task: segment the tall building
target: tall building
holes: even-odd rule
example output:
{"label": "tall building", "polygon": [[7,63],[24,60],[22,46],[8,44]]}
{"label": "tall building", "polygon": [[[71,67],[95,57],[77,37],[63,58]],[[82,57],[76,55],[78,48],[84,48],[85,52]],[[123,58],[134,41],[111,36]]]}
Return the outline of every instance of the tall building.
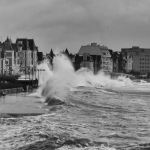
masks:
{"label": "tall building", "polygon": [[16,41],[17,50],[17,54],[18,58],[16,67],[19,68],[20,72],[28,73],[32,68],[36,68],[37,64],[37,56],[38,48],[35,44],[34,39],[20,38],[19,37]]}
{"label": "tall building", "polygon": [[27,74],[30,70],[31,73],[31,67],[33,72],[34,68],[36,68],[37,64],[37,56],[38,48],[35,44],[34,40],[32,39],[22,38],[18,38],[14,44],[11,39],[7,37],[7,38],[2,44],[0,41],[0,73],[3,74],[20,74],[21,72],[24,73],[26,72]]}
{"label": "tall building", "polygon": [[140,74],[148,74],[146,73],[150,72],[150,48],[142,48],[135,46],[131,47],[133,48],[123,48],[121,49],[122,53],[123,54],[127,55],[131,55],[132,57],[132,69],[135,71],[140,72]]}
{"label": "tall building", "polygon": [[3,55],[2,53],[3,57],[2,62],[3,63],[2,68],[2,73],[9,74],[13,74],[15,66],[15,58],[16,46],[14,42],[13,44],[11,39],[7,37],[7,39],[3,42],[2,51]]}
{"label": "tall building", "polygon": [[[112,71],[112,67],[111,56],[109,50],[106,46],[101,46],[96,44],[98,43],[91,43],[91,45],[81,46],[81,47],[78,53],[79,56],[85,56],[86,53],[88,57],[89,54],[91,56],[90,61],[92,60],[93,62],[93,66],[95,74],[96,73],[101,69],[105,72],[110,72]],[[89,66],[89,63],[87,59],[87,66]],[[84,61],[85,63],[85,58]],[[91,62],[90,65],[91,67]]]}

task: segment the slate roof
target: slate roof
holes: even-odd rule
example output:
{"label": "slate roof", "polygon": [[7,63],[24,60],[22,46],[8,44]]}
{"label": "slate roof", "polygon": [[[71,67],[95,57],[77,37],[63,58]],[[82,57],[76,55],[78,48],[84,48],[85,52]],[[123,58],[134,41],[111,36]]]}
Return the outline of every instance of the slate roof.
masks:
{"label": "slate roof", "polygon": [[17,44],[20,42],[18,41],[22,42],[22,50],[28,50],[28,49],[32,51],[35,50],[39,51],[38,50],[38,48],[35,44],[34,39],[20,38],[19,37],[16,41],[16,45]]}
{"label": "slate roof", "polygon": [[106,46],[102,46],[98,45],[95,43],[91,43],[91,45],[81,46],[81,47],[78,54],[81,55],[85,54],[83,53],[89,53],[87,54],[99,56],[111,57],[109,50]]}
{"label": "slate roof", "polygon": [[8,35],[7,38],[4,43],[10,43],[11,45],[12,41],[9,37],[8,39]]}
{"label": "slate roof", "polygon": [[8,38],[4,41],[6,42],[1,43],[0,46],[0,48],[1,46],[4,51],[7,50],[12,50],[16,51],[16,44],[11,42],[13,41],[7,37]]}
{"label": "slate roof", "polygon": [[101,51],[99,46],[92,46],[89,45],[85,46],[81,46],[81,47],[78,53],[80,55],[84,55],[82,54],[87,53],[91,55],[102,55],[102,51]]}

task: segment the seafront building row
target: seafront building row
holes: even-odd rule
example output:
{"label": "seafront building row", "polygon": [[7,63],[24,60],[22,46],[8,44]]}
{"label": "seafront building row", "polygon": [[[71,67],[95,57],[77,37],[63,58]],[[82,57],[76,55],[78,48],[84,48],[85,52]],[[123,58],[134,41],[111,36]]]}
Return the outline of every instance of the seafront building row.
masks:
{"label": "seafront building row", "polygon": [[[150,48],[141,48],[137,46],[133,46],[132,48],[122,48],[120,52],[118,51],[114,51],[106,46],[100,45],[96,43],[92,43],[90,44],[81,46],[78,52],[79,53],[73,54],[69,53],[68,49],[67,49],[61,53],[63,53],[69,57],[72,62],[74,66],[75,70],[77,70],[83,67],[90,68],[88,69],[93,70],[94,73],[96,73],[100,70],[103,70],[104,72],[113,73],[130,73],[136,75],[147,75],[150,71]],[[50,54],[46,54],[47,58],[50,58],[50,63],[52,63],[52,60],[54,56],[55,56],[51,48]]]}
{"label": "seafront building row", "polygon": [[[107,47],[108,46],[102,46],[96,43],[91,43],[90,45],[86,45],[82,46],[81,47],[78,52],[79,53],[74,54],[74,55],[68,52],[68,49],[67,49],[61,53],[63,53],[69,57],[72,62],[74,66],[75,70],[77,70],[83,67],[93,70],[94,73],[96,73],[100,70],[102,70],[107,73],[116,73],[120,72],[121,73],[126,72],[130,72],[132,69],[132,65],[133,61],[132,60],[132,56],[128,54],[124,55],[122,55],[122,52],[115,52]],[[52,60],[54,56],[52,49],[51,49],[50,53],[46,55],[48,59],[49,57],[50,59],[50,63],[52,63]]]}
{"label": "seafront building row", "polygon": [[[150,71],[150,49],[146,48],[142,48],[135,46],[131,48],[122,48],[120,52],[118,51],[114,51],[106,46],[95,43],[90,43],[92,44],[81,46],[79,50],[76,54],[73,54],[69,53],[68,49],[67,49],[61,53],[63,53],[69,57],[72,62],[74,66],[75,70],[77,70],[83,67],[89,68],[91,70],[96,74],[99,70],[103,70],[104,72],[115,73],[124,73],[135,72],[142,75],[143,74],[148,74]],[[37,65],[42,61],[44,57],[42,52],[39,52],[38,47],[35,43],[34,39],[21,38],[17,38],[15,43],[14,41],[14,44],[11,39],[7,37],[7,38],[4,42],[0,42],[0,74],[27,74],[32,73],[33,75],[35,70],[36,72]],[[53,57],[55,57],[55,53],[54,55],[52,48],[50,52],[50,53],[46,54],[45,58],[50,60],[51,65],[53,62]]]}
{"label": "seafront building row", "polygon": [[42,61],[41,54],[42,56],[41,52],[38,51],[38,47],[36,45],[34,41],[34,39],[21,38],[17,38],[15,43],[13,43],[11,39],[7,37],[7,38],[4,42],[0,42],[0,74],[14,74],[12,75],[21,74],[27,74],[30,72],[34,73],[34,71],[35,71],[39,61]]}

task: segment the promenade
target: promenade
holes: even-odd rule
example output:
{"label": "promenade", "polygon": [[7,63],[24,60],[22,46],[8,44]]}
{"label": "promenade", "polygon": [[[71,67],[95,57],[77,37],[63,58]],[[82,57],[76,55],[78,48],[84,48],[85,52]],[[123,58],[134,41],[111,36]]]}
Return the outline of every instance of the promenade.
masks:
{"label": "promenade", "polygon": [[48,112],[43,108],[41,107],[45,105],[39,101],[41,100],[39,98],[31,97],[27,96],[31,93],[17,93],[15,94],[11,94],[4,96],[0,97],[0,114],[20,114],[24,115],[33,114],[33,115],[46,113]]}

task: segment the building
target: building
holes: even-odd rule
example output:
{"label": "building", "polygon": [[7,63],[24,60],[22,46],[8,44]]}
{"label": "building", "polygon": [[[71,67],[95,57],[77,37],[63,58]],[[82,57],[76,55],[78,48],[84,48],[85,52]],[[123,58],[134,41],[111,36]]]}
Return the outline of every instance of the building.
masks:
{"label": "building", "polygon": [[131,55],[126,55],[125,62],[126,60],[124,68],[123,68],[127,74],[128,73],[132,70],[132,67],[133,59]]}
{"label": "building", "polygon": [[133,48],[122,48],[121,50],[122,54],[128,56],[126,55],[132,56],[132,70],[140,73],[141,74],[148,74],[146,73],[150,72],[150,48],[142,48],[135,46],[131,47]]}
{"label": "building", "polygon": [[119,56],[119,52],[113,52],[111,49],[110,52],[112,64],[112,72],[117,73],[118,71],[118,64]]}
{"label": "building", "polygon": [[37,63],[38,65],[41,64],[44,58],[43,57],[43,52],[37,52]]}
{"label": "building", "polygon": [[7,37],[7,39],[3,42],[2,51],[3,54],[1,55],[3,56],[2,61],[2,73],[5,74],[3,73],[8,74],[12,74],[14,73],[15,63],[15,59],[16,45],[14,42],[13,44],[11,39]]}
{"label": "building", "polygon": [[2,44],[0,41],[0,73],[3,74],[18,74],[22,73],[22,74],[26,72],[27,73],[32,70],[32,71],[36,69],[33,68],[36,68],[37,64],[37,56],[38,48],[35,44],[34,40],[32,39],[22,38],[18,38],[14,44],[11,39],[8,36],[7,38]]}
{"label": "building", "polygon": [[110,50],[105,46],[99,46],[101,51],[102,51],[102,68],[104,72],[112,72],[113,68],[112,70],[113,67],[113,64],[111,59]]}
{"label": "building", "polygon": [[83,59],[80,64],[80,68],[85,67],[83,68],[87,68],[94,71],[93,59],[91,55],[90,57],[90,54],[86,53],[83,54]]}
{"label": "building", "polygon": [[[98,43],[91,43],[91,45],[81,46],[81,47],[78,53],[79,56],[84,56],[88,54],[91,56],[90,61],[93,61],[93,67],[94,73],[97,73],[101,68],[104,72],[108,72],[112,71],[112,63],[110,59],[111,59],[111,56],[109,50],[106,46],[101,46],[96,44]],[[87,66],[89,66],[88,62],[87,61]],[[86,60],[81,60],[84,61]],[[81,63],[82,65],[82,62]]]}
{"label": "building", "polygon": [[54,64],[53,63],[53,59],[55,56],[55,54],[54,54],[52,49],[51,48],[50,53],[46,54],[45,60],[46,58],[48,60],[50,65]]}
{"label": "building", "polygon": [[72,59],[72,62],[75,70],[76,72],[79,68],[80,70],[80,65],[83,60],[83,56],[80,56],[77,54],[76,53]]}
{"label": "building", "polygon": [[15,61],[17,62],[16,65],[16,69],[17,67],[19,71],[25,73],[29,73],[34,67],[34,71],[37,65],[37,56],[38,48],[35,44],[34,39],[21,38],[17,38],[16,43],[17,49],[17,53],[16,57],[19,58]]}

